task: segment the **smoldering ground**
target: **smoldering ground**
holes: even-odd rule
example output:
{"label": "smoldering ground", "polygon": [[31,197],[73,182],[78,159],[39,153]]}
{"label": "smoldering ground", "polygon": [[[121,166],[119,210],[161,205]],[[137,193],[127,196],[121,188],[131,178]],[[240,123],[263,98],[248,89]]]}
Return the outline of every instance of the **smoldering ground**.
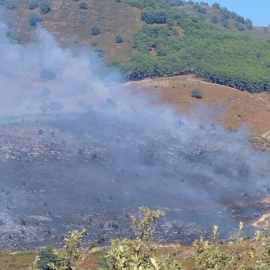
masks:
{"label": "smoldering ground", "polygon": [[105,233],[107,238],[130,234],[129,227],[129,215],[142,205],[166,210],[167,215],[157,227],[158,238],[165,241],[191,240],[203,233],[208,232],[214,224],[221,224],[225,234],[233,232],[241,219],[248,220],[267,210],[259,202],[261,198],[269,195],[269,154],[254,150],[249,142],[244,128],[236,132],[231,132],[213,122],[209,123],[202,120],[191,120],[174,112],[172,107],[155,107],[156,96],[133,94],[122,86],[110,87],[117,79],[117,73],[109,71],[108,76],[104,76],[105,68],[98,57],[88,50],[78,51],[61,48],[52,36],[43,29],[37,31],[31,44],[21,45],[8,38],[6,25],[0,24],[0,111],[2,122],[0,128],[1,206],[0,221],[0,248],[21,249],[59,243],[62,234],[69,230],[86,226],[90,227],[88,241],[97,240],[100,233]]}

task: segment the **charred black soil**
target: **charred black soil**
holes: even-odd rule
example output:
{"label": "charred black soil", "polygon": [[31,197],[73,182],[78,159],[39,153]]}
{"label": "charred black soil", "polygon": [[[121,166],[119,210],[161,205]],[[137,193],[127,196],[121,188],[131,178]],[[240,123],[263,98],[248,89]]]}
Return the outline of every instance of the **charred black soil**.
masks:
{"label": "charred black soil", "polygon": [[[226,236],[236,231],[239,220],[248,223],[268,211],[268,204],[262,203],[261,199],[268,195],[269,189],[266,177],[269,172],[259,158],[260,165],[252,164],[252,160],[244,159],[247,155],[260,158],[265,161],[270,157],[251,148],[248,142],[242,143],[242,152],[236,148],[238,135],[213,126],[199,126],[195,123],[176,123],[177,133],[170,133],[166,128],[153,125],[153,121],[138,121],[114,111],[100,109],[86,113],[74,113],[50,114],[9,121],[0,125],[0,162],[1,180],[0,249],[19,250],[31,249],[49,245],[59,245],[63,234],[72,229],[89,228],[87,243],[93,242],[105,243],[111,238],[122,236],[132,237],[133,233],[130,229],[130,215],[136,214],[139,206],[146,205],[152,208],[160,208],[166,211],[166,215],[156,227],[157,239],[166,242],[180,242],[189,243],[201,235],[209,234],[214,224],[220,224],[222,234]],[[224,134],[228,134],[230,144],[221,138]],[[145,128],[151,123],[155,128]]]}

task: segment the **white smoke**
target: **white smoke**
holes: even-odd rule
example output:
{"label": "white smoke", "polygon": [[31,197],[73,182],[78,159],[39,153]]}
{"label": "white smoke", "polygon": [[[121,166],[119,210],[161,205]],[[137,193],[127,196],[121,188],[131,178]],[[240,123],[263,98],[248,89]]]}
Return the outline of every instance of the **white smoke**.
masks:
{"label": "white smoke", "polygon": [[[241,194],[247,194],[249,200],[268,195],[270,170],[268,165],[270,160],[269,154],[254,150],[248,141],[245,128],[235,132],[231,132],[215,123],[208,109],[197,109],[193,115],[201,116],[194,120],[176,114],[172,107],[158,107],[154,105],[156,98],[145,94],[133,94],[119,83],[111,87],[111,78],[117,78],[116,73],[107,69],[96,54],[86,49],[81,51],[62,48],[51,34],[41,28],[37,29],[32,42],[24,45],[18,44],[7,37],[7,27],[2,23],[0,29],[0,117],[5,120],[12,116],[23,117],[27,120],[28,115],[34,117],[48,129],[54,128],[64,142],[44,138],[47,148],[53,148],[53,154],[57,147],[63,147],[61,155],[70,157],[63,161],[46,158],[46,162],[40,164],[38,158],[25,161],[14,159],[8,163],[0,162],[2,169],[7,172],[2,175],[2,187],[13,192],[8,204],[10,216],[38,215],[42,212],[56,213],[57,215],[78,212],[85,214],[89,211],[111,211],[120,212],[124,209],[137,207],[143,204],[155,207],[183,208],[187,205],[203,206],[210,211],[217,204],[221,205],[238,200],[242,200]],[[96,152],[91,160],[83,163],[79,153],[84,153],[78,146],[83,144]],[[23,124],[16,129],[16,134],[10,146],[11,157],[21,132],[27,130]],[[42,131],[38,139],[33,135],[29,136],[28,147],[37,142],[43,143]],[[26,183],[19,191],[16,187],[22,178]],[[214,224],[221,218],[213,209]],[[229,214],[224,212],[228,223],[233,222],[233,218]],[[27,198],[27,202],[18,201],[16,195]],[[61,118],[53,113],[61,113]],[[45,114],[49,118],[41,118]],[[106,77],[103,72],[109,72]],[[187,223],[190,218],[186,215]]]}

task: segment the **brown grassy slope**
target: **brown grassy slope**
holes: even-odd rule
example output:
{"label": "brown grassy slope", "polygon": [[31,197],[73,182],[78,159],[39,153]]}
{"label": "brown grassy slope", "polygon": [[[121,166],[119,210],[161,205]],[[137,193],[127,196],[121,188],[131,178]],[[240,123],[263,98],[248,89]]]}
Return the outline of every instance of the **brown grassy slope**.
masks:
{"label": "brown grassy slope", "polygon": [[[114,0],[87,0],[76,2],[72,0],[51,0],[51,12],[44,15],[40,13],[40,9],[29,10],[28,5],[28,1],[22,1],[16,10],[11,12],[14,18],[16,29],[16,33],[23,43],[29,42],[32,34],[35,27],[29,26],[29,16],[34,13],[40,15],[43,19],[43,26],[51,32],[60,42],[66,46],[95,46],[105,51],[107,60],[119,60],[124,62],[128,60],[132,50],[132,46],[131,39],[134,33],[141,28],[142,24],[140,17],[141,10],[129,6],[123,3],[118,3]],[[98,25],[101,30],[101,34],[94,36],[91,35],[91,30],[94,25]],[[117,33],[121,34],[124,40],[122,44],[115,44],[115,36]],[[87,3],[87,10],[80,9],[79,5],[83,2]]]}
{"label": "brown grassy slope", "polygon": [[[163,104],[173,104],[177,105],[178,110],[182,112],[188,112],[192,106],[197,106],[200,104],[205,104],[219,107],[213,111],[217,114],[218,120],[221,124],[236,130],[241,125],[245,123],[249,125],[251,130],[257,134],[262,134],[270,130],[270,95],[266,93],[256,94],[251,94],[247,92],[243,92],[229,87],[214,84],[206,82],[193,76],[177,76],[173,77],[167,77],[150,80],[145,80],[138,82],[130,82],[125,85],[129,87],[133,87],[139,91],[160,91],[163,96]],[[204,98],[200,100],[191,97],[191,89],[197,88],[201,90]],[[191,116],[195,115],[189,112],[190,117]]]}
{"label": "brown grassy slope", "polygon": [[3,270],[11,270],[18,269],[25,270],[29,269],[29,265],[34,261],[37,254],[32,252],[26,252],[22,253],[12,254],[4,253],[0,253],[0,269]]}

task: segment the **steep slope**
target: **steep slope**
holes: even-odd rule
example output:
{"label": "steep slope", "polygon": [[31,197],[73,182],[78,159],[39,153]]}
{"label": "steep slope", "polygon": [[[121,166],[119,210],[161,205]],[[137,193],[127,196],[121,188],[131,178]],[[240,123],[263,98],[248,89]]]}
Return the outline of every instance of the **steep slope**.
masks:
{"label": "steep slope", "polygon": [[[128,60],[132,50],[132,44],[126,41],[131,40],[134,33],[141,28],[142,24],[140,17],[140,11],[129,6],[123,3],[119,3],[109,0],[100,1],[96,0],[86,1],[60,0],[52,0],[50,3],[51,11],[46,14],[42,14],[40,7],[42,2],[36,1],[39,5],[33,10],[29,9],[29,1],[21,1],[16,10],[10,11],[13,13],[15,25],[15,35],[19,37],[20,41],[24,43],[29,41],[35,27],[30,26],[29,22],[31,15],[35,14],[42,19],[42,25],[52,33],[64,46],[83,46],[101,49],[105,52],[107,59],[112,61],[117,59],[123,62]],[[115,37],[117,33],[121,34],[126,42],[121,44],[115,44]],[[100,34],[95,35],[91,35],[91,31],[94,26],[100,27]],[[81,7],[82,2],[86,4],[85,8]]]}

